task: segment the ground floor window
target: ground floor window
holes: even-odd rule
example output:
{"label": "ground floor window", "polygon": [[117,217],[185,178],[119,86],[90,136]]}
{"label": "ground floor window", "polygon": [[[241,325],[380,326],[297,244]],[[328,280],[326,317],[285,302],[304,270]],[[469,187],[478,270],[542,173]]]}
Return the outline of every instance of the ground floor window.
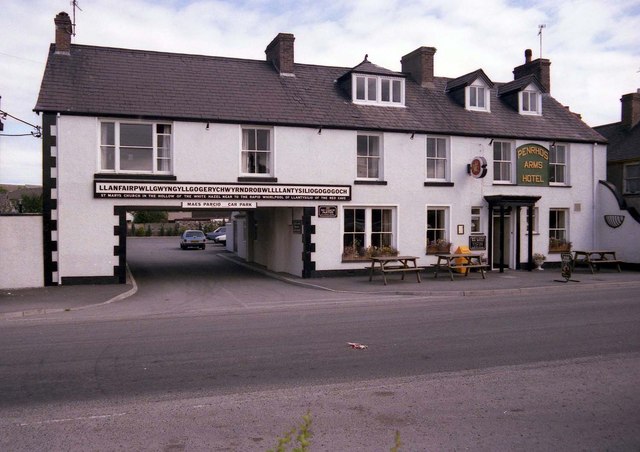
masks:
{"label": "ground floor window", "polygon": [[344,221],[343,226],[343,260],[362,259],[370,257],[372,253],[390,253],[395,252],[394,223],[394,208],[359,207],[357,208],[345,208],[343,212]]}
{"label": "ground floor window", "polygon": [[569,241],[568,228],[569,213],[568,209],[550,209],[549,216],[549,252],[559,252],[570,251],[571,247],[571,242]]}
{"label": "ground floor window", "polygon": [[446,252],[450,251],[451,244],[449,240],[449,211],[448,207],[434,207],[428,206],[426,210],[427,221],[426,230],[426,250],[427,254],[433,254]]}
{"label": "ground floor window", "polygon": [[482,227],[481,217],[482,209],[481,207],[471,207],[471,228],[470,230],[471,234],[479,234],[483,232]]}

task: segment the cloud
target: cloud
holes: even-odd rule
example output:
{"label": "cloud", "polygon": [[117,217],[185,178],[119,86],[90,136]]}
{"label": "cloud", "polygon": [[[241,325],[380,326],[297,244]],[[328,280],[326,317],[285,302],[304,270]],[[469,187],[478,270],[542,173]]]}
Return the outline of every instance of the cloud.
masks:
{"label": "cloud", "polygon": [[[361,62],[366,52],[374,63],[393,70],[400,70],[400,57],[422,45],[436,47],[435,70],[437,76],[456,77],[480,68],[495,82],[511,81],[513,67],[524,63],[524,49],[531,48],[536,59],[539,54],[538,24],[546,24],[543,34],[543,57],[551,59],[552,96],[578,113],[592,126],[619,121],[621,95],[636,90],[640,84],[640,26],[640,9],[637,0],[575,0],[569,1],[477,0],[345,0],[340,2],[252,0],[129,0],[116,5],[110,0],[80,1],[74,42],[81,44],[256,59],[264,60],[264,48],[278,32],[292,32],[296,37],[296,62],[325,65],[351,67]],[[49,45],[54,39],[53,17],[62,10],[70,11],[69,2],[60,0],[30,0],[22,2],[5,2],[0,20],[3,37],[0,47],[0,63],[4,70],[0,82],[1,108],[31,122],[39,123],[40,118],[33,113]],[[40,172],[40,140],[0,137],[0,150],[3,156],[0,180],[25,178],[30,180]],[[5,129],[25,130],[7,121]]]}

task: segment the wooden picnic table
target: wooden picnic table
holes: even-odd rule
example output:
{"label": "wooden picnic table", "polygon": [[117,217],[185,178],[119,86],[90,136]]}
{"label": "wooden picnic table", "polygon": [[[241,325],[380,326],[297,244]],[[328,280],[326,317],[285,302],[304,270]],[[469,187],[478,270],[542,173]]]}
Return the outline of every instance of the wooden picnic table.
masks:
{"label": "wooden picnic table", "polygon": [[480,270],[483,279],[485,279],[485,269],[488,269],[488,265],[482,263],[482,254],[476,253],[447,253],[445,254],[437,254],[438,261],[435,266],[435,278],[437,278],[438,273],[441,269],[446,270],[449,272],[451,280],[453,281],[453,269],[463,269],[466,277],[472,268],[476,268]]}
{"label": "wooden picnic table", "polygon": [[421,283],[420,272],[424,267],[417,267],[417,261],[418,257],[414,256],[383,256],[379,257],[374,257],[370,258],[371,262],[369,280],[371,282],[375,271],[379,270],[383,277],[384,285],[387,285],[386,273],[402,273],[402,280],[404,280],[405,273],[410,272],[414,272],[417,278],[417,282]]}
{"label": "wooden picnic table", "polygon": [[594,273],[594,267],[597,271],[599,265],[605,264],[616,265],[618,272],[622,272],[620,266],[621,261],[616,258],[616,252],[609,250],[574,250],[573,267],[574,269],[576,264],[583,264],[588,265],[593,275]]}

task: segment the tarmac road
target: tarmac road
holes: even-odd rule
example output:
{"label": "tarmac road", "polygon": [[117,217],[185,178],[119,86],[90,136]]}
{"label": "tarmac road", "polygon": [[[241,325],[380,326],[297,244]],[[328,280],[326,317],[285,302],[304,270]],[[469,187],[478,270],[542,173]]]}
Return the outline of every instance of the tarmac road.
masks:
{"label": "tarmac road", "polygon": [[[276,446],[276,440],[310,409],[314,420],[313,450],[390,450],[395,430],[399,430],[406,450],[637,450],[640,445],[640,391],[636,382],[640,369],[640,306],[631,284],[611,287],[607,277],[620,278],[618,273],[602,273],[588,290],[522,291],[522,287],[489,296],[451,296],[450,289],[443,296],[397,295],[397,288],[422,288],[428,285],[396,281],[394,292],[353,293],[310,289],[251,274],[222,259],[213,250],[178,253],[164,263],[147,258],[131,265],[139,285],[138,293],[128,299],[90,309],[3,321],[0,331],[0,450],[37,450],[45,444],[49,450],[265,450]],[[482,284],[483,279],[470,277],[447,285]],[[346,346],[349,341],[363,342],[369,348],[358,351]],[[211,271],[217,266],[218,281],[209,281]],[[194,258],[194,267],[177,260]]]}

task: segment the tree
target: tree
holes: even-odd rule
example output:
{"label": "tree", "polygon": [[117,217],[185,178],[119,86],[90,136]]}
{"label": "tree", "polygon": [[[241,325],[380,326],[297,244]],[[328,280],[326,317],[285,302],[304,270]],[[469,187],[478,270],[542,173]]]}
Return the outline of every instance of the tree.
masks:
{"label": "tree", "polygon": [[168,221],[168,215],[166,211],[138,211],[134,213],[134,223],[163,223]]}
{"label": "tree", "polygon": [[43,209],[43,199],[42,195],[33,195],[23,194],[20,201],[22,205],[22,213],[42,213]]}

